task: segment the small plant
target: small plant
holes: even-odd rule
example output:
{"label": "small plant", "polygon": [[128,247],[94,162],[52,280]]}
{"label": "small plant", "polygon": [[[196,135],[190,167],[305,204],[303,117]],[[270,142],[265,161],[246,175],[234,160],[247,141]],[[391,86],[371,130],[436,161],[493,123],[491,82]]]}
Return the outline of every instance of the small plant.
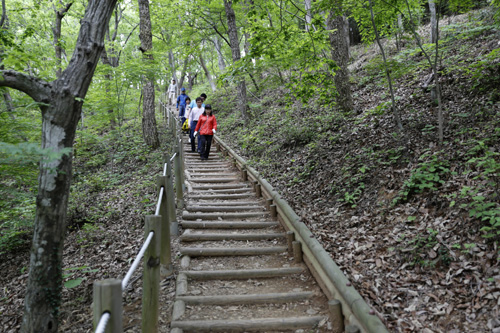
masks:
{"label": "small plant", "polygon": [[422,161],[412,173],[409,179],[404,182],[403,187],[398,196],[393,200],[393,204],[396,204],[400,202],[406,202],[413,193],[420,193],[426,190],[434,191],[438,189],[438,186],[444,183],[443,177],[450,172],[448,161],[441,159],[439,153],[435,154],[430,154],[430,152],[426,152],[418,159]]}
{"label": "small plant", "polygon": [[[86,278],[87,277],[81,277],[73,278],[77,272],[84,273],[90,273],[100,271],[97,269],[91,269],[90,270],[88,266],[82,266],[80,267],[65,268],[64,270],[63,277],[63,280],[65,280],[64,285],[67,289],[71,289],[76,287],[80,285]],[[72,278],[73,279],[68,279],[68,278]]]}

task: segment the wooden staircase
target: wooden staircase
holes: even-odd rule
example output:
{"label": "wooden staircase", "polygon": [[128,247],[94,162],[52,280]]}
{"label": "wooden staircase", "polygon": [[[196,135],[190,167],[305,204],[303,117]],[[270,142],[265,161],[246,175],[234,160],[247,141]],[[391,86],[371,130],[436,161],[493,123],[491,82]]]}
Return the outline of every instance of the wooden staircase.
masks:
{"label": "wooden staircase", "polygon": [[287,243],[285,231],[272,217],[263,200],[256,196],[249,183],[243,181],[238,171],[213,149],[208,161],[201,161],[198,154],[190,153],[190,146],[185,142],[185,166],[189,192],[186,197],[186,206],[182,215],[181,256],[181,269],[177,278],[177,287],[170,332],[327,332],[331,327],[328,316],[327,299],[303,263],[295,263]]}

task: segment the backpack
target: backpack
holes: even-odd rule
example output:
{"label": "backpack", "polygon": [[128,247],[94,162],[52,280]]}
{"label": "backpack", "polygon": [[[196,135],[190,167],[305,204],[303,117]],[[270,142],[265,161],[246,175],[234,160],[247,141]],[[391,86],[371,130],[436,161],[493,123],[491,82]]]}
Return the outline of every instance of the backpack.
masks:
{"label": "backpack", "polygon": [[182,126],[182,130],[187,131],[189,128],[188,119],[186,119]]}

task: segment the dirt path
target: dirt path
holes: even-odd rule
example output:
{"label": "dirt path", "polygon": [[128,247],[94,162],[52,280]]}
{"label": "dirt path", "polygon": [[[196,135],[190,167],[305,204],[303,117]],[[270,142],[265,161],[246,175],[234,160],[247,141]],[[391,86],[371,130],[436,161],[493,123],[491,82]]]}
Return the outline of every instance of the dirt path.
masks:
{"label": "dirt path", "polygon": [[186,176],[189,190],[181,223],[183,231],[181,238],[181,268],[177,278],[177,287],[171,326],[173,332],[227,331],[238,332],[252,331],[267,332],[323,332],[332,327],[328,319],[328,310],[326,298],[304,264],[295,264],[292,256],[288,252],[284,229],[272,219],[263,201],[258,199],[247,181],[243,182],[238,171],[213,148],[208,161],[201,161],[197,153],[192,153],[186,137],[184,141]]}

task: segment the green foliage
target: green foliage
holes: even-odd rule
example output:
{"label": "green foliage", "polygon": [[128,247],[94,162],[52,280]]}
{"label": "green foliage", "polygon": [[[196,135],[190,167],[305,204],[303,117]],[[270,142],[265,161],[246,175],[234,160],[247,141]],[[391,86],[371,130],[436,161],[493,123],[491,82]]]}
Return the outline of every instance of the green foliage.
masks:
{"label": "green foliage", "polygon": [[[411,265],[417,265],[423,267],[435,267],[438,263],[442,265],[447,266],[451,263],[452,259],[449,255],[449,252],[447,248],[439,243],[436,237],[439,232],[436,230],[429,228],[424,232],[420,233],[415,237],[408,239],[405,244],[408,249],[404,251],[404,254]],[[432,257],[428,253],[433,253]]]}
{"label": "green foliage", "polygon": [[472,76],[474,80],[474,88],[475,88],[481,91],[495,91],[500,84],[500,62],[497,60],[500,59],[500,48],[496,48],[489,53],[483,56],[475,63],[471,65],[471,70]]}
{"label": "green foliage", "polygon": [[100,270],[96,269],[91,269],[90,270],[88,266],[80,266],[82,267],[77,267],[65,268],[62,276],[64,281],[64,287],[68,289],[71,289],[76,287],[80,285],[86,278],[87,277],[75,277],[76,274],[83,274],[97,272]]}
{"label": "green foliage", "polygon": [[419,164],[412,172],[409,179],[404,182],[402,189],[397,197],[394,199],[393,204],[396,204],[400,202],[406,202],[413,194],[422,192],[426,190],[431,191],[436,191],[440,185],[444,183],[444,177],[450,173],[449,164],[447,160],[443,159],[442,152],[431,153],[429,150],[419,157]]}

